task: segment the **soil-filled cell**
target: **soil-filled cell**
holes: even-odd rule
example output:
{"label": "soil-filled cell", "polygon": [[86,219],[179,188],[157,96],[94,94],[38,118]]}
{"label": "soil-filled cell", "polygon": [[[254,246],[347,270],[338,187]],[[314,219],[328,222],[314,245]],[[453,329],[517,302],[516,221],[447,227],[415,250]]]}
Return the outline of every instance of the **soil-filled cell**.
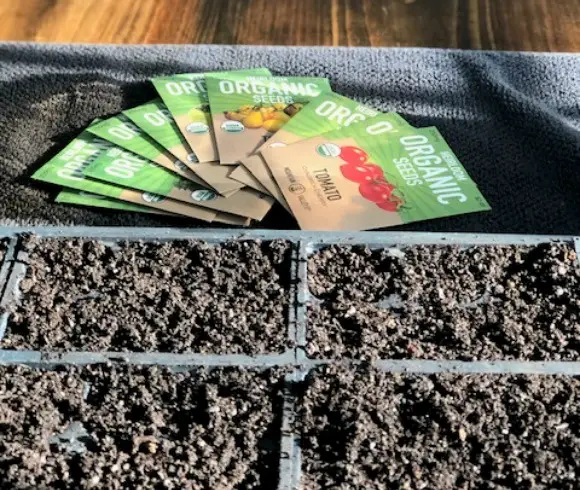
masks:
{"label": "soil-filled cell", "polygon": [[176,241],[164,243],[129,242],[114,248],[97,241],[74,239],[69,240],[43,239],[32,237],[23,245],[29,254],[26,276],[20,283],[21,299],[17,304],[7,305],[11,313],[6,334],[1,344],[4,349],[28,349],[49,351],[80,350],[93,351],[184,352],[236,354],[259,354],[283,352],[289,346],[287,324],[288,294],[290,279],[290,246],[285,242],[238,241],[217,245],[191,241]]}
{"label": "soil-filled cell", "polygon": [[367,359],[376,357],[400,359],[410,358],[480,360],[516,359],[521,360],[580,360],[580,268],[573,248],[567,244],[544,244],[536,246],[480,246],[474,247],[442,246],[416,246],[398,250],[372,250],[362,247],[331,247],[321,250],[309,258],[309,289],[317,299],[308,305],[307,353],[314,358],[350,357]]}
{"label": "soil-filled cell", "polygon": [[580,378],[540,375],[492,375],[472,374],[406,375],[380,372],[364,368],[356,371],[335,367],[324,367],[308,378],[301,410],[302,416],[303,490],[332,489],[342,490],[427,489],[432,490],[467,489],[577,489],[580,467]]}
{"label": "soil-filled cell", "polygon": [[271,489],[276,487],[279,450],[279,417],[281,373],[276,371],[243,371],[235,369],[201,370],[177,373],[154,367],[114,367],[101,365],[44,372],[22,366],[0,367],[0,422],[2,437],[0,441],[0,488],[13,489],[188,489]]}

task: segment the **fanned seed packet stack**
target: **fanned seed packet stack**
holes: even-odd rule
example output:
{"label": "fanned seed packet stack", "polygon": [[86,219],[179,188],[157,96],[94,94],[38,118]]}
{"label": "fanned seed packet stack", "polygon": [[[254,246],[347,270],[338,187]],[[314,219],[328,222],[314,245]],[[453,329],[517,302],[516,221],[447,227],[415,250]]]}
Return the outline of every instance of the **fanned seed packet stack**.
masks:
{"label": "fanned seed packet stack", "polygon": [[301,229],[342,231],[384,228],[417,221],[488,210],[489,205],[436,127],[415,128],[395,112],[384,113],[334,92],[327,78],[274,76],[267,68],[249,68],[244,70],[204,73],[187,73],[158,77],[151,80],[160,97],[109,118],[96,120],[55,156],[35,172],[31,178],[60,186],[56,201],[60,203],[189,218],[202,222],[241,226],[261,221],[274,205],[279,205],[293,216]]}

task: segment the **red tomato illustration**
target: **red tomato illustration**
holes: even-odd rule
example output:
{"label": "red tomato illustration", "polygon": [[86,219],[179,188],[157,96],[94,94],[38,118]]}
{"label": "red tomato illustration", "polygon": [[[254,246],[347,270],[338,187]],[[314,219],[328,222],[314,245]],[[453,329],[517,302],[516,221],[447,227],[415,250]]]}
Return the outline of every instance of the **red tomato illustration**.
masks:
{"label": "red tomato illustration", "polygon": [[399,207],[401,203],[398,201],[386,201],[384,202],[376,203],[377,206],[382,209],[389,212],[397,212]]}
{"label": "red tomato illustration", "polygon": [[351,146],[345,146],[341,147],[341,151],[339,157],[346,162],[354,164],[359,163],[363,164],[367,162],[369,157],[367,153],[363,150],[357,147]]}
{"label": "red tomato illustration", "polygon": [[365,182],[359,185],[359,192],[363,198],[364,198],[375,203],[383,203],[389,200],[389,198],[395,188],[395,186],[385,181],[380,182]]}
{"label": "red tomato illustration", "polygon": [[344,164],[346,165],[341,165],[340,170],[345,178],[353,182],[360,183],[373,181],[384,180],[383,170],[378,165],[372,164]]}

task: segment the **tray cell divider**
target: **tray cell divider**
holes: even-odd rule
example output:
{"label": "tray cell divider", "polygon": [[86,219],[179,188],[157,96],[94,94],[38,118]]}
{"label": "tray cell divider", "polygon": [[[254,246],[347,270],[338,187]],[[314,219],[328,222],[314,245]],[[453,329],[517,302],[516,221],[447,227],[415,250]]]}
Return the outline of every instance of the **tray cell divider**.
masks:
{"label": "tray cell divider", "polygon": [[17,363],[32,364],[48,368],[61,365],[82,365],[111,362],[130,365],[156,365],[170,367],[225,367],[229,366],[251,368],[262,368],[279,366],[291,368],[294,364],[294,352],[290,350],[280,354],[249,355],[227,354],[206,354],[186,353],[180,354],[156,352],[139,353],[133,352],[92,352],[80,351],[58,352],[47,352],[24,350],[0,350],[0,364],[10,364]]}
{"label": "tray cell divider", "polygon": [[292,346],[292,350],[295,363],[298,342],[297,341],[298,330],[297,321],[298,302],[297,293],[299,285],[298,282],[299,255],[299,249],[300,243],[295,241],[291,241],[292,251],[291,251],[290,274],[290,285],[288,293],[288,303],[287,326],[289,340]]}
{"label": "tray cell divider", "polygon": [[18,236],[9,236],[4,258],[1,264],[0,262],[0,302],[8,283],[8,279],[15,259],[17,246],[18,246]]}
{"label": "tray cell divider", "polygon": [[9,318],[9,312],[2,310],[11,302],[18,299],[19,293],[19,283],[25,277],[27,265],[23,260],[26,259],[26,254],[21,248],[20,236],[12,236],[9,252],[10,256],[7,266],[6,273],[0,296],[0,341],[4,338]]}
{"label": "tray cell divider", "polygon": [[301,374],[299,370],[295,368],[292,372],[286,375],[284,383],[281,434],[280,447],[279,482],[277,490],[299,490],[301,478],[301,457],[300,436],[299,429],[297,425],[299,397],[297,393],[297,386],[302,380]]}
{"label": "tray cell divider", "polygon": [[195,239],[218,242],[234,239],[261,240],[284,239],[291,241],[305,241],[316,242],[320,245],[338,244],[342,245],[371,244],[383,245],[388,244],[406,244],[410,245],[425,244],[463,244],[484,245],[503,244],[528,245],[552,241],[571,241],[575,237],[567,235],[529,235],[507,234],[461,233],[405,232],[394,231],[344,232],[330,232],[267,230],[253,230],[197,228],[129,227],[53,226],[22,226],[18,227],[0,227],[0,237],[12,236],[24,233],[33,233],[42,237],[67,238],[78,237],[123,240],[158,240]]}
{"label": "tray cell divider", "polygon": [[310,243],[302,240],[299,243],[298,267],[297,274],[297,290],[296,313],[296,336],[297,354],[296,361],[298,365],[307,359],[305,351],[307,340],[307,303],[310,296],[308,284],[308,262]]}
{"label": "tray cell divider", "polygon": [[502,360],[494,361],[467,361],[445,360],[438,361],[430,360],[401,360],[383,359],[373,363],[377,368],[386,372],[401,373],[414,373],[427,374],[446,373],[469,374],[529,374],[562,375],[576,376],[580,375],[580,362],[568,361],[506,361]]}
{"label": "tray cell divider", "polygon": [[576,253],[576,259],[579,264],[580,262],[580,237],[574,237],[573,240],[574,250]]}

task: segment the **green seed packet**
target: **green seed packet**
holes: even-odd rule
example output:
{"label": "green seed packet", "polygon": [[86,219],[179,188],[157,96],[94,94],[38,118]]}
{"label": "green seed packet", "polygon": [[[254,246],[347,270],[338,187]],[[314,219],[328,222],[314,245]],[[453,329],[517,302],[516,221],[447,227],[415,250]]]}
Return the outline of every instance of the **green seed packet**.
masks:
{"label": "green seed packet", "polygon": [[170,214],[157,209],[147,207],[118,200],[108,197],[82,191],[70,190],[64,189],[55,197],[55,202],[67,204],[112,209],[133,212],[160,214]]}
{"label": "green seed packet", "polygon": [[273,134],[296,114],[311,100],[324,92],[332,92],[327,78],[303,77],[271,77],[237,74],[227,75],[207,75],[206,81],[214,131],[221,165],[236,165],[242,159],[252,154]]}
{"label": "green seed packet", "polygon": [[[233,179],[237,178],[251,187],[252,180],[244,173],[245,168],[267,189],[268,193],[284,205],[283,196],[274,179],[260,152],[268,148],[277,148],[286,146],[295,142],[367,120],[382,113],[370,107],[348,98],[335,93],[323,93],[305,106],[296,116],[291,119],[260,148],[256,154],[242,160],[242,166],[238,167],[231,175]],[[384,117],[392,122],[394,127],[409,127],[408,123],[396,113],[393,112]]]}
{"label": "green seed packet", "polygon": [[[176,123],[200,162],[218,162],[218,155],[213,134],[205,77],[206,73],[185,73],[151,79],[154,86],[173,117]],[[211,75],[227,75],[233,73],[239,73],[268,76],[272,74],[265,68],[250,69],[224,72],[212,72]]]}
{"label": "green seed packet", "polygon": [[309,230],[362,230],[386,227],[435,218],[489,210],[488,203],[436,128],[393,127],[392,120],[385,114],[327,133],[297,142],[285,147],[264,149],[262,154],[301,228]]}
{"label": "green seed packet", "polygon": [[215,162],[198,163],[196,156],[180,131],[167,108],[159,98],[148,103],[122,112],[127,117],[149,136],[182,162],[186,164],[190,170],[194,172],[203,184],[215,190],[221,194],[228,194],[243,187],[243,184],[228,178],[228,169]]}
{"label": "green seed packet", "polygon": [[273,199],[263,196],[252,190],[241,190],[227,198],[220,196],[214,191],[205,188],[172,173],[146,159],[140,157],[131,152],[115,147],[100,153],[91,164],[84,169],[84,174],[92,179],[116,184],[125,187],[156,194],[166,197],[212,210],[258,220],[263,218],[273,203]]}
{"label": "green seed packet", "polygon": [[123,113],[105,120],[99,121],[87,128],[87,131],[118,146],[156,163],[166,169],[199,184],[204,184],[197,175],[188,168],[182,161],[175,157],[162,146],[150,137],[127,117]]}
{"label": "green seed packet", "polygon": [[33,179],[61,186],[67,188],[88,192],[115,199],[145,206],[210,222],[215,218],[216,213],[206,209],[189,205],[147,192],[140,192],[118,186],[118,182],[108,183],[98,182],[86,177],[83,172],[85,168],[98,158],[101,153],[116,147],[111,143],[104,140],[91,133],[84,131],[55,156],[41,167],[32,175]]}
{"label": "green seed packet", "polygon": [[189,166],[192,165],[198,161],[196,156],[179,130],[169,111],[160,98],[122,112],[127,117],[149,136],[177,158]]}

